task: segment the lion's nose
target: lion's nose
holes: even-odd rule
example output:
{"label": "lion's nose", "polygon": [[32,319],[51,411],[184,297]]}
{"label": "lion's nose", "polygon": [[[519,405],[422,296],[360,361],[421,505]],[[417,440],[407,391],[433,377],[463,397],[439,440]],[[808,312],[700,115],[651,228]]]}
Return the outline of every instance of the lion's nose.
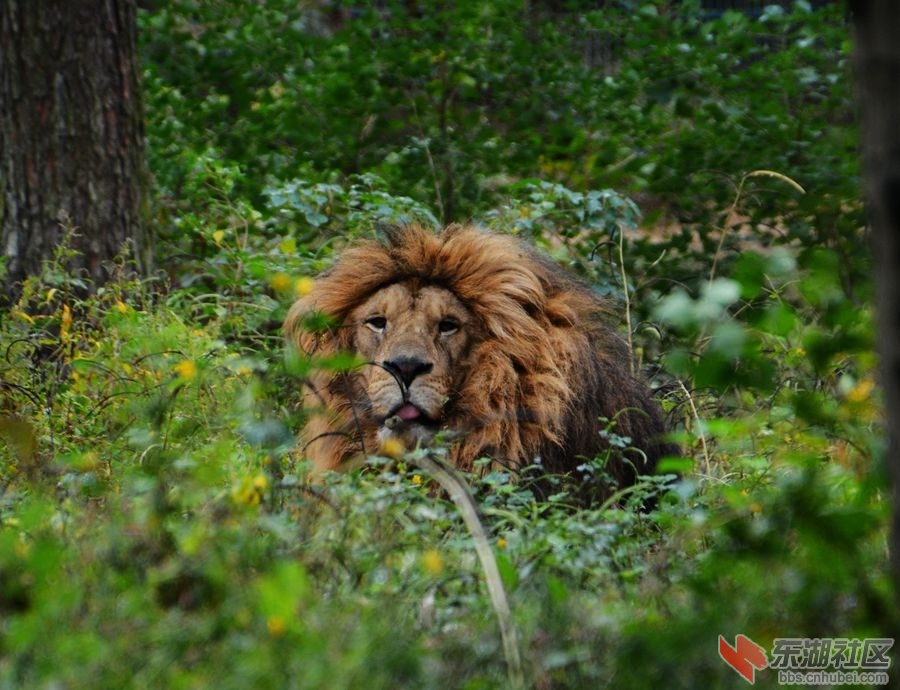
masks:
{"label": "lion's nose", "polygon": [[405,386],[409,386],[415,378],[429,373],[433,368],[433,363],[417,357],[400,356],[383,362],[384,367],[389,371],[398,376]]}

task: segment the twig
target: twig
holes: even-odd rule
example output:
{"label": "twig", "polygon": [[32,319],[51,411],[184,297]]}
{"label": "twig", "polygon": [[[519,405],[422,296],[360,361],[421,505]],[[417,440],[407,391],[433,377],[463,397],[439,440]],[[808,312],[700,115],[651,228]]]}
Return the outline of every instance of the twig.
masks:
{"label": "twig", "polygon": [[421,453],[414,453],[407,456],[408,461],[428,472],[449,495],[459,510],[474,542],[475,548],[485,575],[489,595],[498,620],[507,668],[510,687],[516,690],[525,689],[524,676],[517,635],[508,600],[494,555],[483,526],[479,518],[476,504],[465,481],[454,471],[438,458],[433,451],[427,450]]}
{"label": "twig", "polygon": [[685,394],[695,420],[696,425],[702,448],[707,476],[711,476],[711,468],[710,457],[705,435],[699,415],[698,411],[689,392],[682,381],[678,378],[678,383]]}
{"label": "twig", "polygon": [[737,208],[743,194],[743,190],[747,179],[753,177],[772,177],[782,181],[801,193],[805,195],[805,190],[801,185],[791,178],[779,172],[765,169],[758,169],[749,172],[742,176],[737,186],[735,196],[731,205],[726,212],[725,223],[721,229],[720,238],[713,259],[709,277],[709,283],[713,281],[720,256],[728,230],[728,223],[730,218],[737,212]]}
{"label": "twig", "polygon": [[627,276],[624,259],[624,231],[622,227],[619,227],[618,250],[619,266],[625,302],[625,315],[627,338],[627,342],[630,355],[628,361],[630,373],[634,376],[635,370],[631,310],[631,306]]}

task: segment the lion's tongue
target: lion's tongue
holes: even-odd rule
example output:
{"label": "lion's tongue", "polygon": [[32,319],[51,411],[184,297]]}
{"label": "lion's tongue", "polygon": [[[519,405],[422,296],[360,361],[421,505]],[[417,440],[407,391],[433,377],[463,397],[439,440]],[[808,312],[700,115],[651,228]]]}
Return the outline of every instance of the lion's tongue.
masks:
{"label": "lion's tongue", "polygon": [[396,411],[395,415],[406,421],[412,421],[418,419],[422,414],[420,410],[415,406],[411,404],[405,404]]}

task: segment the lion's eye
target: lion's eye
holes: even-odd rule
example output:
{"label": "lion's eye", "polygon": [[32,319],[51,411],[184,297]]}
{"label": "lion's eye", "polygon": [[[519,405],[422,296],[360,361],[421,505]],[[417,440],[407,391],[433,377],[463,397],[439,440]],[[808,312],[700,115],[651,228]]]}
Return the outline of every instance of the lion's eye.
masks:
{"label": "lion's eye", "polygon": [[452,319],[442,319],[438,324],[438,331],[440,335],[450,335],[458,331],[460,326],[458,322]]}
{"label": "lion's eye", "polygon": [[365,323],[368,328],[377,333],[383,332],[387,324],[387,319],[383,316],[374,316],[366,319]]}

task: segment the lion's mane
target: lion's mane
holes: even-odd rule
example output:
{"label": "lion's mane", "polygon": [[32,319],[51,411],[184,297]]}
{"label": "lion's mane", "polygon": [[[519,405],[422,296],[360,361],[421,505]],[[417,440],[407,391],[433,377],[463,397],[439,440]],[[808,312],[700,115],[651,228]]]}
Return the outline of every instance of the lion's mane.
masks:
{"label": "lion's mane", "polygon": [[[631,352],[611,325],[606,304],[595,292],[525,243],[512,236],[482,231],[470,226],[452,225],[437,234],[415,225],[387,229],[383,241],[366,241],[346,249],[334,265],[317,279],[313,292],[293,305],[284,324],[288,338],[306,354],[319,356],[353,349],[352,330],[342,322],[354,308],[382,288],[405,280],[447,288],[473,313],[485,337],[475,347],[463,383],[446,410],[443,426],[460,432],[450,451],[454,462],[460,469],[472,470],[474,461],[485,456],[516,470],[538,462],[546,473],[568,473],[609,446],[602,432],[614,419],[613,434],[628,438],[633,449],[607,466],[606,471],[620,484],[632,484],[637,473],[651,472],[660,457],[676,450],[660,438],[665,431],[662,413],[645,383],[631,373]],[[337,468],[356,454],[378,451],[365,445],[375,434],[354,407],[354,373],[315,372],[310,381],[312,405],[326,408],[310,418],[304,436],[308,448],[317,443],[318,465]],[[309,327],[312,311],[327,315],[331,324],[324,333]]]}

